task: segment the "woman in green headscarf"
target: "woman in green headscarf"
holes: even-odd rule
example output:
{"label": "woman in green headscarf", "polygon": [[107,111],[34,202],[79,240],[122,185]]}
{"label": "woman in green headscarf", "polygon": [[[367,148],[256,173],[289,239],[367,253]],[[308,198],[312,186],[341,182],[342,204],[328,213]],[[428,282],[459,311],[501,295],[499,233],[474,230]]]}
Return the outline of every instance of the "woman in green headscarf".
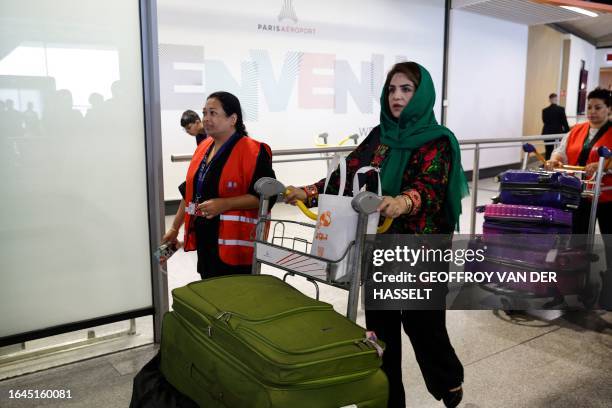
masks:
{"label": "woman in green headscarf", "polygon": [[[458,225],[461,208],[461,199],[468,194],[467,183],[462,169],[458,142],[450,130],[438,124],[433,113],[435,91],[429,72],[417,63],[403,62],[395,65],[388,74],[382,92],[380,122],[360,145],[347,158],[347,179],[351,180],[357,169],[369,165],[380,168],[384,199],[379,207],[382,216],[395,218],[388,234],[451,234]],[[463,368],[450,342],[445,323],[445,310],[417,310],[388,311],[366,310],[366,326],[387,344],[383,359],[383,368],[390,383],[389,408],[405,407],[405,399],[401,368],[401,325],[409,336],[429,392],[437,399],[442,399],[447,407],[457,407],[462,397]],[[316,207],[319,192],[323,191],[325,179],[314,184],[298,188],[290,187],[285,202],[303,201],[310,207]],[[339,178],[337,170],[332,174],[326,193],[338,194]],[[377,180],[376,172],[368,172],[364,177],[369,191],[375,191]],[[347,183],[344,195],[351,195],[352,183]]]}

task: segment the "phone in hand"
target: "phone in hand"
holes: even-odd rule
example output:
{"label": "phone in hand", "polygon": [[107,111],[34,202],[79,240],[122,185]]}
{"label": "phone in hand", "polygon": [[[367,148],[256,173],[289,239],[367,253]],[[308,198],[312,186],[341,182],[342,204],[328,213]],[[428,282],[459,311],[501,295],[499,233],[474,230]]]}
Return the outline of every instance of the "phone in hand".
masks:
{"label": "phone in hand", "polygon": [[163,263],[167,261],[179,248],[178,242],[167,242],[160,245],[154,253],[154,255],[159,262],[159,263]]}

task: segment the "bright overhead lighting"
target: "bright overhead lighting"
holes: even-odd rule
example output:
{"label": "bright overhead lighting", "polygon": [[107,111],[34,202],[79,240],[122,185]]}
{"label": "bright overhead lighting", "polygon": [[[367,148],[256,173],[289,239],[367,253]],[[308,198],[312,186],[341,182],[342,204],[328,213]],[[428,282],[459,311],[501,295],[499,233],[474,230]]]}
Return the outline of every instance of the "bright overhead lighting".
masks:
{"label": "bright overhead lighting", "polygon": [[592,17],[598,17],[598,14],[594,12],[578,7],[570,6],[559,6],[559,7],[572,11],[582,14]]}

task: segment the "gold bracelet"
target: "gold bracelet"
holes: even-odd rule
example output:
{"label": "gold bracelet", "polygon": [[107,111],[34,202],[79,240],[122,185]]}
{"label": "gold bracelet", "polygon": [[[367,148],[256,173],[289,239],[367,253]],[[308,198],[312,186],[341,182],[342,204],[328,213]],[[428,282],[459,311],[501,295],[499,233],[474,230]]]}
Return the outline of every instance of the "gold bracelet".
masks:
{"label": "gold bracelet", "polygon": [[413,203],[411,199],[407,195],[403,194],[401,194],[401,195],[404,200],[406,207],[405,214],[410,214],[411,211],[413,207]]}

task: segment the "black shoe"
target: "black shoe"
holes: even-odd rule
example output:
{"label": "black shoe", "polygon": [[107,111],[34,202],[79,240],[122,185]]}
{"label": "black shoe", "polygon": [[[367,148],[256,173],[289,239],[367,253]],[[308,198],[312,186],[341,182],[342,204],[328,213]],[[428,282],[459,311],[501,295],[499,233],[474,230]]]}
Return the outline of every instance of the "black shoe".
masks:
{"label": "black shoe", "polygon": [[464,389],[460,388],[458,390],[452,391],[447,391],[447,393],[442,398],[446,408],[453,408],[457,407],[460,403],[462,399],[463,395],[463,390]]}

